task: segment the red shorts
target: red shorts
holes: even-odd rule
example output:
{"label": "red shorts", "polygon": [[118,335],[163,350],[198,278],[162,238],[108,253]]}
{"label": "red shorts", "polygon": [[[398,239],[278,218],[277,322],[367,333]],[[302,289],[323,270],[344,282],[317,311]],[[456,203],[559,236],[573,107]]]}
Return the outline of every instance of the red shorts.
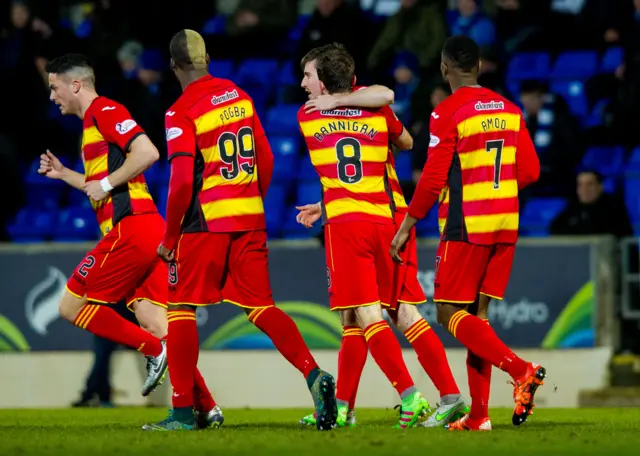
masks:
{"label": "red shorts", "polygon": [[391,301],[394,290],[393,284],[399,271],[394,262],[390,260],[389,248],[395,232],[394,224],[385,225],[362,221],[352,221],[325,225],[325,246],[330,305],[331,310],[340,310],[376,304],[388,305]]}
{"label": "red shorts", "polygon": [[451,241],[440,241],[436,256],[434,290],[434,301],[465,304],[474,303],[479,293],[497,299],[503,299],[511,271],[515,249],[515,244],[498,244],[490,246],[469,244],[465,242]]}
{"label": "red shorts", "polygon": [[262,308],[274,305],[270,284],[268,265],[267,235],[265,230],[222,233],[203,232],[199,233],[186,233],[182,235],[177,248],[175,262],[169,265],[169,304],[200,306],[219,303],[225,301],[246,308]]}
{"label": "red shorts", "polygon": [[165,308],[167,299],[167,288],[166,283],[167,267],[156,254],[164,233],[164,221],[159,214],[144,214],[125,217],[89,252],[75,270],[67,284],[67,291],[80,298],[86,295],[89,302],[103,304],[113,304],[125,299],[128,306],[137,300],[145,299]]}
{"label": "red shorts", "polygon": [[[424,292],[418,278],[418,261],[416,232],[415,228],[410,231],[410,236],[401,255],[403,261],[403,265],[399,266],[399,277],[398,284],[400,288],[397,300],[392,299],[389,307],[392,311],[397,307],[397,303],[413,304],[415,305],[425,303],[426,299]],[[404,219],[405,214],[396,212],[395,216],[396,232]],[[389,260],[393,261],[389,255]]]}

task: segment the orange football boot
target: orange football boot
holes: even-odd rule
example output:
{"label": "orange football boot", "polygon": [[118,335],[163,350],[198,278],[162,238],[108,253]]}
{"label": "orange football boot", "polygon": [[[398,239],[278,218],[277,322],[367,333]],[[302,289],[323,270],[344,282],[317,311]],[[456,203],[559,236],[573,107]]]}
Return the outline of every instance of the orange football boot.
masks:
{"label": "orange football boot", "polygon": [[525,422],[530,414],[533,414],[534,402],[534,396],[538,387],[544,384],[544,379],[546,376],[546,369],[537,364],[532,363],[528,363],[526,372],[522,377],[512,382],[514,389],[514,396],[515,406],[512,418],[512,422],[514,426],[518,426]]}
{"label": "orange football boot", "polygon": [[489,417],[478,419],[470,418],[470,414],[467,414],[460,419],[445,426],[449,431],[491,431],[492,427],[490,419]]}

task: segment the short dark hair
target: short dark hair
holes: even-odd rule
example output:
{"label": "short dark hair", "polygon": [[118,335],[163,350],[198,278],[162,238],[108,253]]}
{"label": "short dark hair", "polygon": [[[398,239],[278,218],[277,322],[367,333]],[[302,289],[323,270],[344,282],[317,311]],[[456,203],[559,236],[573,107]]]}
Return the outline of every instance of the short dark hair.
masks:
{"label": "short dark hair", "polygon": [[478,67],[480,56],[480,49],[473,39],[461,35],[456,36],[452,36],[445,41],[442,52],[443,56],[452,62],[457,68],[463,72],[470,72]]}
{"label": "short dark hair", "polygon": [[301,59],[301,67],[303,71],[307,63],[314,61],[317,71],[319,79],[330,93],[336,93],[340,92],[351,91],[353,84],[355,72],[355,63],[353,58],[343,45],[339,43],[333,43],[312,49]]}
{"label": "short dark hair", "polygon": [[63,74],[77,68],[87,68],[93,70],[92,66],[88,59],[84,55],[76,53],[69,53],[56,58],[48,62],[45,67],[46,73]]}

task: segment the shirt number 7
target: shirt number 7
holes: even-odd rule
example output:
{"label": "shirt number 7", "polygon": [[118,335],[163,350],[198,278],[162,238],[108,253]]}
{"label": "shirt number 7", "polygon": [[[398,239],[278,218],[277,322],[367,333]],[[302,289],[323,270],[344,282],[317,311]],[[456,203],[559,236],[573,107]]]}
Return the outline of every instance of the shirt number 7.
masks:
{"label": "shirt number 7", "polygon": [[491,153],[495,151],[494,166],[494,170],[493,185],[494,189],[499,189],[500,185],[500,179],[501,165],[502,153],[504,145],[504,139],[498,140],[491,140],[486,142],[485,147],[486,152]]}

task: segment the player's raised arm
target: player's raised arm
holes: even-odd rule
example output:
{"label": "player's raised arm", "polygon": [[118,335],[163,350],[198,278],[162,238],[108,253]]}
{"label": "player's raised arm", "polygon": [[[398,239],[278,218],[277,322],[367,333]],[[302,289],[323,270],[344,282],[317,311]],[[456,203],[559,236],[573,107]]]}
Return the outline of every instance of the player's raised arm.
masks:
{"label": "player's raised arm", "polygon": [[537,181],[540,174],[540,166],[539,159],[535,150],[535,147],[529,133],[523,118],[521,118],[518,142],[516,153],[516,176],[519,190]]}
{"label": "player's raised arm", "polygon": [[339,94],[332,94],[321,95],[314,99],[307,101],[305,107],[306,113],[322,110],[329,110],[346,106],[368,108],[377,108],[393,104],[394,100],[394,92],[385,86],[379,85],[374,85],[362,88],[349,93]]}
{"label": "player's raised arm", "polygon": [[179,238],[182,221],[188,209],[193,193],[193,181],[196,145],[195,126],[191,120],[184,115],[171,110],[165,118],[168,153],[168,158],[171,164],[171,171],[166,212],[166,228],[162,243],[159,249],[160,256],[167,261],[171,260]]}
{"label": "player's raised arm", "polygon": [[47,149],[46,154],[41,154],[40,166],[38,170],[38,173],[52,179],[62,180],[69,185],[79,190],[84,190],[85,178],[84,174],[79,173],[64,166],[58,158]]}

